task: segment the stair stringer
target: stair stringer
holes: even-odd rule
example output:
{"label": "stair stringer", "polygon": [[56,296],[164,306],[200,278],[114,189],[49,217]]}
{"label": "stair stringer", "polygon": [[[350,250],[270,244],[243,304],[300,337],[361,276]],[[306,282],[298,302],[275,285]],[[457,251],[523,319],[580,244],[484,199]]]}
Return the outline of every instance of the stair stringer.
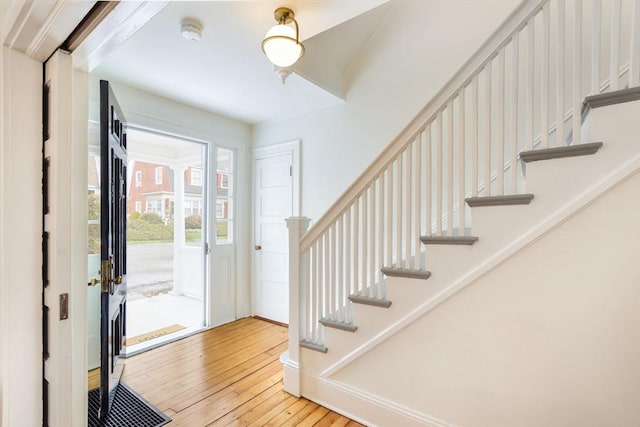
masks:
{"label": "stair stringer", "polygon": [[[640,169],[640,145],[633,140],[640,134],[640,100],[594,109],[585,123],[589,125],[590,141],[604,141],[604,147],[594,156],[558,159],[527,164],[527,192],[536,196],[530,205],[474,208],[472,212],[473,220],[473,234],[481,238],[473,247],[451,246],[434,246],[428,248],[427,267],[434,275],[427,281],[399,278],[389,278],[389,298],[394,303],[389,310],[354,305],[355,324],[359,327],[358,332],[345,339],[342,331],[326,331],[325,342],[330,351],[325,355],[305,350],[301,351],[301,368],[309,393],[303,387],[302,394],[313,398],[314,378],[326,385],[332,383],[331,376],[414,322],[470,284],[549,232]],[[327,402],[331,408],[339,409]]]}

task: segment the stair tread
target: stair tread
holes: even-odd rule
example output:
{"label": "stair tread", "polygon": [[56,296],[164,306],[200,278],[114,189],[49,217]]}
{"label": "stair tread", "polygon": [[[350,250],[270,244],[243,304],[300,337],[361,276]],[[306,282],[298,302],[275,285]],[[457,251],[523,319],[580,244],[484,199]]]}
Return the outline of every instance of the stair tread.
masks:
{"label": "stair tread", "polygon": [[333,328],[349,332],[354,332],[358,329],[357,326],[351,323],[343,322],[323,317],[318,321],[324,326]]}
{"label": "stair tread", "polygon": [[400,268],[389,267],[385,267],[381,269],[382,273],[388,276],[399,277],[413,278],[424,279],[428,279],[431,275],[430,271],[423,270],[419,270]]}
{"label": "stair tread", "polygon": [[542,149],[524,151],[520,153],[520,159],[525,163],[543,160],[581,156],[594,154],[603,146],[603,142],[592,142],[594,143],[589,143],[567,146],[557,147]]}
{"label": "stair tread", "polygon": [[596,108],[604,106],[640,100],[640,87],[633,87],[635,88],[630,88],[589,96],[584,99],[584,104],[590,108]]}
{"label": "stair tread", "polygon": [[300,346],[305,348],[323,353],[327,353],[328,349],[328,348],[323,345],[314,343],[307,341],[303,340],[299,342]]}
{"label": "stair tread", "polygon": [[466,199],[467,204],[471,207],[493,206],[514,205],[529,204],[534,197],[534,194],[515,194],[513,195],[490,196],[472,197]]}
{"label": "stair tread", "polygon": [[377,307],[388,308],[391,306],[392,302],[389,300],[380,298],[372,297],[365,296],[356,294],[349,295],[349,300],[354,303],[373,306]]}
{"label": "stair tread", "polygon": [[480,239],[476,236],[434,236],[430,235],[428,236],[421,236],[421,240],[423,244],[439,244],[444,245],[448,244],[455,245],[473,245]]}

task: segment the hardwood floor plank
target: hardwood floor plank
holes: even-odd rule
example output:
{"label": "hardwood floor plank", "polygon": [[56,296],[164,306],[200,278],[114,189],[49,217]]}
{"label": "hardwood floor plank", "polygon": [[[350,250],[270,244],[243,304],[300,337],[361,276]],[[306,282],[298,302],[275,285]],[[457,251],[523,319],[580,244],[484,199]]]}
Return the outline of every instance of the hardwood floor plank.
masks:
{"label": "hardwood floor plank", "polygon": [[316,427],[329,427],[334,425],[341,417],[342,416],[338,414],[330,411],[322,418],[316,423],[313,425]]}
{"label": "hardwood floor plank", "polygon": [[309,427],[313,426],[323,418],[329,411],[326,407],[318,406],[311,414],[299,422],[297,426]]}
{"label": "hardwood floor plank", "polygon": [[287,394],[282,392],[282,383],[278,383],[259,394],[230,412],[219,418],[208,425],[217,427],[235,425],[242,425],[239,420],[243,415],[252,410],[266,400],[275,395]]}
{"label": "hardwood floor plank", "polygon": [[290,395],[283,390],[282,375],[283,369],[278,357],[288,348],[287,327],[252,318],[247,318],[216,328],[210,329],[138,355],[127,358],[123,381],[159,409],[172,418],[171,426],[199,427],[240,425],[245,426],[361,426],[356,423],[315,403]]}
{"label": "hardwood floor plank", "polygon": [[283,424],[301,410],[308,405],[312,403],[305,399],[295,399],[295,401],[283,411],[273,418],[266,423],[265,426],[279,426]]}
{"label": "hardwood floor plank", "polygon": [[313,402],[309,402],[304,408],[282,423],[283,426],[297,426],[300,422],[306,418],[320,406]]}

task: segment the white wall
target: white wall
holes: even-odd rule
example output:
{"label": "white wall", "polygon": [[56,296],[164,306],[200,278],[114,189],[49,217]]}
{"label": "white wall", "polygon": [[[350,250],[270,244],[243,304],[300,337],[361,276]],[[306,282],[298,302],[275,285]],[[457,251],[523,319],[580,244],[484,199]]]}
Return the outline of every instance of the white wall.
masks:
{"label": "white wall", "polygon": [[545,236],[443,304],[336,374],[334,379],[411,409],[459,426],[622,425],[639,425],[640,371],[637,364],[640,351],[640,286],[640,269],[637,260],[640,249],[640,222],[636,219],[640,205],[640,172],[630,178]]}
{"label": "white wall", "polygon": [[[251,216],[245,213],[249,212],[251,188],[249,155],[250,135],[250,126],[241,122],[183,104],[128,86],[114,82],[110,83],[128,121],[132,125],[152,130],[214,144],[219,147],[236,150],[236,217],[237,266],[235,280],[237,284],[236,295],[236,317],[243,317],[251,315],[250,270],[249,259]],[[99,76],[90,75],[89,84],[89,119],[98,122],[99,90]],[[216,307],[214,302],[212,322],[216,317]],[[220,308],[220,312],[226,312],[226,308]],[[90,141],[90,144],[97,144],[97,141]]]}
{"label": "white wall", "polygon": [[385,21],[350,67],[346,78],[348,85],[347,100],[344,104],[293,118],[256,125],[253,129],[253,145],[258,147],[296,139],[302,139],[302,214],[317,220],[338,197],[409,122],[516,7],[520,2],[516,0],[450,0],[444,1],[398,0]]}
{"label": "white wall", "polygon": [[42,200],[41,193],[42,136],[41,132],[42,64],[28,58],[24,55],[3,46],[0,55],[0,426],[42,425],[42,353],[41,312],[42,290],[41,265]]}

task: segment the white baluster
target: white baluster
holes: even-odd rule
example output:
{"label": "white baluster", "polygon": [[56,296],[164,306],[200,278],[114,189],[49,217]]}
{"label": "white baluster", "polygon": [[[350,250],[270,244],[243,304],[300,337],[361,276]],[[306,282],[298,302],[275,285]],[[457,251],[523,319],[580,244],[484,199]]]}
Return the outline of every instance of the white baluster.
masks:
{"label": "white baluster", "polygon": [[450,101],[447,107],[447,184],[447,234],[453,236],[453,223],[454,191],[454,152],[453,147],[454,143],[453,134],[453,118],[454,114],[453,101]]}
{"label": "white baluster", "polygon": [[[385,171],[387,177],[386,182],[386,195],[385,199],[386,209],[385,227],[386,239],[386,260],[385,267],[392,267],[393,263],[393,212],[392,208],[393,202],[393,163],[390,163],[387,167]],[[380,298],[386,298],[386,285],[382,287]]]}
{"label": "white baluster", "polygon": [[[345,270],[344,275],[345,279],[344,288],[345,301],[351,293],[350,288],[352,282],[351,273],[352,258],[351,245],[352,238],[351,235],[351,206],[346,210],[344,219],[345,253]],[[349,314],[349,309],[345,314],[346,321],[351,321]],[[351,303],[346,305],[350,307]]]}
{"label": "white baluster", "polygon": [[471,147],[472,151],[471,162],[471,183],[472,197],[478,197],[478,161],[479,163],[478,154],[478,127],[479,105],[478,77],[476,74],[472,81],[471,127],[470,131],[471,133]]}
{"label": "white baluster", "polygon": [[366,290],[365,295],[371,297],[375,281],[376,235],[376,180],[374,180],[370,186],[370,208],[368,209],[370,212],[369,241],[369,286]]}
{"label": "white baluster", "polygon": [[526,116],[526,150],[530,150],[533,148],[534,132],[534,90],[535,68],[535,34],[534,17],[527,23],[528,38],[527,40],[528,44],[527,83]]}
{"label": "white baluster", "polygon": [[337,220],[337,287],[337,296],[339,321],[345,321],[345,308],[347,300],[344,290],[344,285],[345,281],[344,276],[344,261],[345,257],[344,250],[344,228],[344,213],[342,213]]}
{"label": "white baluster", "polygon": [[512,51],[511,81],[512,85],[511,90],[511,98],[510,107],[511,111],[510,138],[510,170],[511,194],[517,194],[518,174],[518,97],[519,77],[518,73],[519,61],[519,33],[515,33],[511,41]]}
{"label": "white baluster", "polygon": [[573,61],[573,98],[574,102],[573,106],[572,129],[573,134],[572,145],[576,145],[581,143],[581,123],[582,93],[581,89],[582,51],[582,2],[577,1],[574,6],[574,38]]}
{"label": "white baluster", "polygon": [[591,69],[592,73],[591,86],[591,94],[600,94],[600,55],[601,33],[601,0],[593,0],[592,45]]}
{"label": "white baluster", "polygon": [[550,5],[548,1],[543,7],[543,25],[542,36],[541,59],[541,142],[542,148],[547,148],[549,145],[549,78],[550,36]]}
{"label": "white baluster", "polygon": [[[433,194],[432,175],[433,167],[431,147],[431,122],[427,126],[425,130],[425,139],[424,164],[426,169],[425,173],[426,177],[425,184],[426,189],[425,210],[426,231],[426,235],[431,236],[432,234],[432,201]],[[426,257],[426,250],[425,255]]]}
{"label": "white baluster", "polygon": [[397,199],[396,206],[397,211],[396,216],[396,244],[397,250],[396,254],[397,268],[403,268],[402,250],[403,218],[402,212],[403,196],[403,164],[402,166],[403,158],[403,153],[400,153],[397,158],[396,163],[397,167],[396,168],[397,173],[396,176],[396,195]]}
{"label": "white baluster", "polygon": [[629,87],[635,87],[640,85],[640,1],[636,0],[633,3],[632,19],[631,26],[630,59],[629,82]]}
{"label": "white baluster", "polygon": [[492,133],[491,131],[492,123],[492,63],[490,60],[485,67],[486,79],[486,98],[485,102],[486,106],[485,111],[485,127],[484,150],[483,157],[484,155],[484,180],[483,184],[484,188],[483,192],[484,196],[491,196],[491,159]]}
{"label": "white baluster", "polygon": [[[384,225],[385,223],[384,218],[385,196],[384,198],[385,190],[385,171],[383,170],[379,176],[378,185],[379,196],[378,200],[378,244],[377,248],[378,252],[378,259],[375,271],[379,279],[375,283],[375,289],[373,295],[376,298],[380,298],[380,291],[382,284],[382,275],[379,270],[384,266],[384,252],[385,248],[384,239]],[[389,244],[387,241],[387,247]]]}
{"label": "white baluster", "polygon": [[556,56],[556,146],[564,146],[566,143],[565,139],[564,118],[565,111],[564,102],[564,92],[565,74],[564,70],[565,34],[565,0],[557,0],[558,15],[557,20]]}
{"label": "white baluster", "polygon": [[465,118],[465,88],[463,87],[458,96],[459,113],[458,122],[459,120],[458,137],[458,202],[458,213],[459,235],[464,235],[465,227],[465,186],[466,182],[465,173],[465,127],[466,123]]}
{"label": "white baluster", "polygon": [[336,265],[337,261],[336,253],[337,253],[336,231],[337,223],[334,222],[330,229],[330,267],[329,265],[330,277],[329,287],[328,291],[330,296],[329,312],[327,313],[332,320],[336,320],[340,302],[337,296],[337,286],[336,277],[337,269]]}
{"label": "white baluster", "polygon": [[314,250],[315,261],[313,264],[313,288],[311,291],[312,304],[311,311],[311,321],[312,341],[316,343],[320,342],[320,339],[318,323],[320,311],[320,292],[322,288],[322,267],[320,263],[322,256],[320,253],[322,235],[315,241]]}
{"label": "white baluster", "polygon": [[353,208],[353,262],[352,266],[353,270],[353,281],[351,284],[351,289],[350,294],[357,294],[360,287],[359,273],[360,269],[360,265],[362,258],[359,251],[360,233],[360,216],[359,209],[360,199],[359,197],[354,201]]}
{"label": "white baluster", "polygon": [[[614,91],[619,89],[619,83],[620,61],[619,55],[620,47],[621,10],[621,0],[612,0],[612,7],[610,47],[610,80],[609,91]],[[578,14],[578,9],[581,9],[581,2],[577,2],[578,6],[576,8],[576,17]]]}
{"label": "white baluster", "polygon": [[327,230],[323,236],[324,243],[323,247],[324,251],[324,270],[323,275],[324,279],[323,284],[323,300],[321,317],[330,317],[330,286],[331,281],[330,270],[330,247],[329,230]]}
{"label": "white baluster", "polygon": [[497,134],[496,138],[497,146],[496,172],[497,176],[496,183],[497,188],[496,195],[504,195],[504,155],[505,143],[504,139],[505,113],[505,106],[504,108],[506,94],[505,69],[505,53],[504,49],[501,49],[498,55],[498,86],[499,92],[497,98],[497,111],[496,115],[497,125]]}
{"label": "white baluster", "polygon": [[362,200],[362,207],[361,218],[362,222],[361,247],[361,273],[362,277],[360,285],[358,288],[358,295],[366,295],[366,289],[368,282],[368,255],[369,251],[368,242],[369,224],[368,219],[369,215],[368,202],[368,197],[369,187],[366,187],[361,196]]}
{"label": "white baluster", "polygon": [[411,232],[412,222],[412,166],[412,145],[410,142],[405,149],[406,165],[405,177],[406,187],[405,191],[407,196],[406,199],[406,206],[404,219],[405,231],[405,268],[413,268],[414,261],[411,257],[411,244],[413,240]]}
{"label": "white baluster", "polygon": [[415,144],[415,150],[414,159],[415,163],[414,182],[414,218],[415,224],[414,228],[415,260],[415,269],[424,269],[421,254],[421,246],[422,244],[420,238],[422,233],[421,220],[421,205],[423,200],[422,195],[422,170],[421,159],[422,131],[420,131],[416,137],[414,144]]}
{"label": "white baluster", "polygon": [[438,124],[435,144],[436,144],[435,164],[436,172],[435,182],[436,200],[435,214],[436,216],[436,235],[442,235],[442,212],[443,194],[442,196],[443,176],[442,166],[443,160],[442,151],[443,129],[443,125],[442,110],[438,113],[437,120]]}

